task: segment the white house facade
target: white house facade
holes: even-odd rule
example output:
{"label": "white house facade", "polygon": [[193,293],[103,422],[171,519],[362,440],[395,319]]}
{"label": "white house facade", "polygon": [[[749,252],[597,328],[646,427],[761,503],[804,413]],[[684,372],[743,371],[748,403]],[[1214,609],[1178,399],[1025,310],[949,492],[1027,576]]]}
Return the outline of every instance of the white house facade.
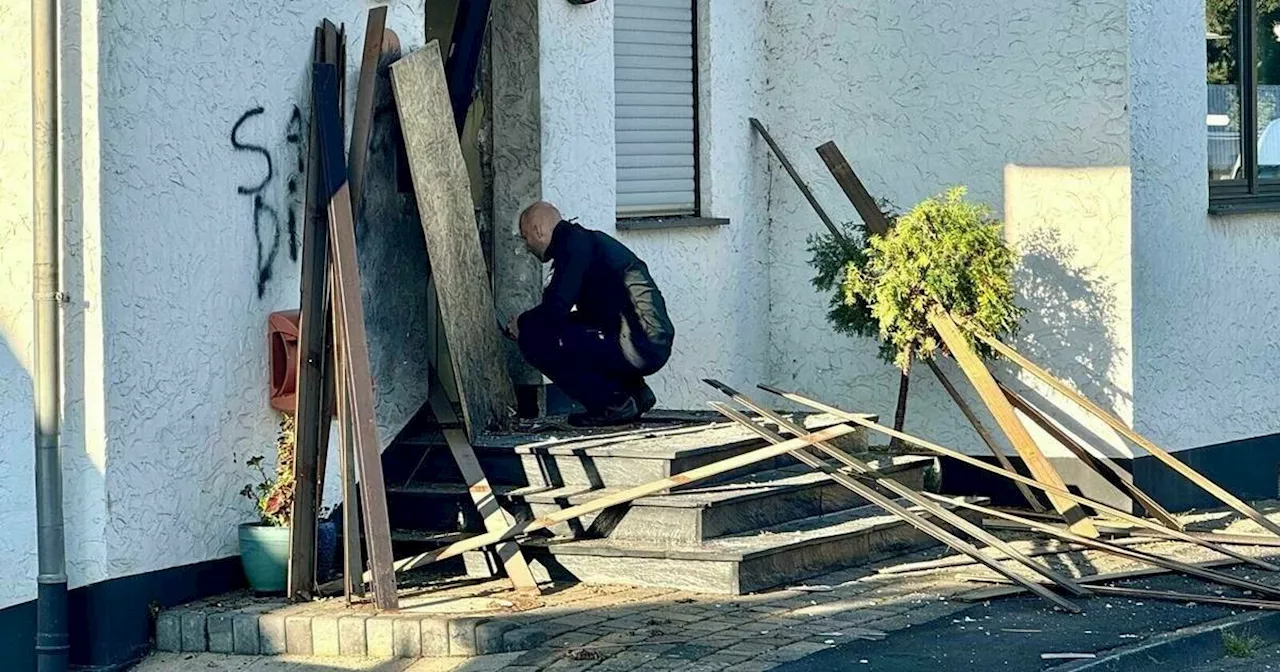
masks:
{"label": "white house facade", "polygon": [[[825,321],[828,297],[813,289],[806,238],[824,228],[748,120],[762,121],[836,221],[858,217],[813,149],[834,139],[871,193],[904,209],[955,184],[995,209],[1023,259],[1016,282],[1027,315],[1016,346],[1144,434],[1245,498],[1274,497],[1280,458],[1280,329],[1280,200],[1269,200],[1267,128],[1274,113],[1266,78],[1207,72],[1222,35],[1206,29],[1206,0],[973,0],[959,4],[914,0],[594,0],[494,0],[482,86],[476,182],[499,312],[509,316],[535,301],[544,271],[525,254],[514,225],[519,210],[534,199],[550,200],[583,225],[612,233],[646,260],[666,296],[678,334],[672,361],[652,382],[663,408],[703,408],[708,375],[745,388],[764,381],[802,390],[852,410],[891,415],[899,373],[877,359],[875,342],[837,335]],[[266,323],[271,312],[298,308],[299,274],[287,214],[301,206],[290,190],[306,107],[311,31],[324,17],[347,24],[348,81],[355,81],[366,7],[324,0],[287,3],[71,0],[62,4],[61,94],[63,293],[63,478],[76,662],[111,667],[145,649],[150,603],[170,604],[239,586],[235,525],[253,518],[243,459],[270,450],[279,417],[268,404]],[[26,660],[34,627],[36,557],[32,436],[31,23],[27,2],[3,0],[0,11],[0,425],[0,633],[0,659]],[[1131,467],[1138,482],[1174,509],[1211,503],[1059,396],[1023,377],[1029,395],[1072,431]],[[909,431],[978,456],[988,452],[933,377],[915,374],[907,423]],[[426,44],[423,2],[394,2],[387,21],[407,51]],[[425,293],[421,256],[387,256],[385,282],[403,286],[405,303]],[[1248,8],[1240,34],[1267,40],[1269,19]],[[379,428],[392,435],[416,409],[380,409]],[[1070,455],[1032,425],[1031,432],[1053,459]],[[969,473],[944,467],[944,484],[958,487]],[[267,182],[260,154],[236,145],[260,146],[274,161]],[[412,343],[427,336],[400,333],[387,342]],[[383,397],[409,406],[409,391]],[[262,182],[256,196],[237,189]]]}

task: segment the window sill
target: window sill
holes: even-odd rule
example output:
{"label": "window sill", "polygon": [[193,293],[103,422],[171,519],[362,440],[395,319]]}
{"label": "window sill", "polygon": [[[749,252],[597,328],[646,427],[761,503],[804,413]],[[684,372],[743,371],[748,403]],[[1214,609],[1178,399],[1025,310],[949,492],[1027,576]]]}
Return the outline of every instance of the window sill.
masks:
{"label": "window sill", "polygon": [[1280,194],[1268,194],[1264,195],[1249,195],[1211,198],[1209,204],[1208,211],[1210,215],[1225,215],[1274,212],[1280,212]]}
{"label": "window sill", "polygon": [[671,217],[652,217],[617,219],[616,224],[617,231],[636,231],[666,229],[716,227],[729,225],[730,220],[726,218],[713,218],[693,216],[675,216]]}

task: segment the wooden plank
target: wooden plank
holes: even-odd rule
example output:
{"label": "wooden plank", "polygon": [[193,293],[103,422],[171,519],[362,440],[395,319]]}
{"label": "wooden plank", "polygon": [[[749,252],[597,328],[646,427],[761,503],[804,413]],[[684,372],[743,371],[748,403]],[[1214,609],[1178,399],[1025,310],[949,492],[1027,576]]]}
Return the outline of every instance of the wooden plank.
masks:
{"label": "wooden plank", "polygon": [[425,34],[427,43],[438,42],[442,62],[447,62],[451,52],[454,29],[457,21],[460,0],[428,0],[425,9]]}
{"label": "wooden plank", "polygon": [[1014,407],[1019,410],[1053,438],[1065,447],[1092,469],[1105,476],[1109,473],[1113,477],[1107,479],[1138,502],[1148,514],[1174,529],[1183,529],[1182,523],[1132,482],[1132,476],[1103,454],[1091,451],[1075,440],[1043,413],[1022,396],[997,380],[997,384]]}
{"label": "wooden plank", "polygon": [[[360,578],[363,574],[363,559],[361,553],[361,535],[359,519],[359,499],[349,396],[350,382],[349,376],[337,375],[335,381],[338,418],[340,475],[342,479],[343,575],[344,595],[349,605],[353,595],[364,595],[364,583]],[[339,306],[335,306],[333,330],[336,335],[334,351],[335,371],[344,373],[348,370],[342,356],[346,346],[345,334],[342,329],[343,319]]]}
{"label": "wooden plank", "polygon": [[483,548],[521,535],[548,528],[610,507],[628,503],[638,498],[657,494],[679,485],[685,485],[780,456],[809,444],[838,438],[854,431],[852,427],[841,424],[772,446],[767,446],[731,457],[678,474],[590,500],[515,526],[501,533],[485,533],[434,551],[397,561],[396,571],[407,571],[422,565],[456,556],[468,551]]}
{"label": "wooden plank", "polygon": [[[1003,468],[1012,472],[1017,472],[1017,470],[991,434],[959,392],[946,376],[936,362],[931,359],[925,359],[926,363],[944,389],[976,431]],[[1045,512],[1045,508],[1038,498],[1025,484],[1017,483],[1016,486],[1033,510],[1037,512]]]}
{"label": "wooden plank", "polygon": [[1186,603],[1191,602],[1196,603],[1267,610],[1280,610],[1280,602],[1267,600],[1225,596],[1207,595],[1174,591],[1168,591],[1112,586],[1092,586],[1090,589],[1100,594],[1119,597],[1159,600]]}
{"label": "wooden plank", "polygon": [[[1100,595],[1138,599],[1144,599],[1188,603],[1208,604],[1266,610],[1280,610],[1280,601],[1242,597],[1223,596],[1117,586],[1091,585],[1090,590]],[[1002,577],[988,577],[966,576],[964,580],[994,583],[1007,583]],[[959,599],[963,601],[975,601],[963,594]],[[1007,590],[1015,590],[1012,585]],[[1022,593],[1021,588],[1016,589]]]}
{"label": "wooden plank", "polygon": [[1137,445],[1184,477],[1211,494],[1238,513],[1254,521],[1268,531],[1280,537],[1280,526],[1268,519],[1251,506],[1176,458],[1127,426],[1123,421],[1106,411],[1047,372],[1007,345],[979,329],[971,329],[976,337],[1051,387],[1106,423],[1114,430]]}
{"label": "wooden plank", "polygon": [[[441,425],[446,442],[468,487],[468,493],[480,514],[488,532],[504,532],[513,525],[514,520],[501,508],[471,445],[462,430],[449,426],[457,424],[457,418],[439,386],[433,383],[429,403],[433,414]],[[517,543],[512,540],[496,544],[496,553],[510,579],[517,590],[539,592],[538,585]]]}
{"label": "wooden plank", "polygon": [[761,388],[789,400],[830,414],[853,423],[902,440],[982,470],[997,474],[1011,480],[1023,482],[1041,491],[1088,506],[1107,515],[1143,528],[1152,530],[1182,541],[1186,541],[1270,571],[1280,571],[1280,567],[1268,562],[1239,553],[1214,543],[1142,518],[1121,510],[1076,494],[988,464],[968,455],[870,421],[863,417],[769,385],[760,385]]}
{"label": "wooden plank", "polygon": [[[1085,594],[1070,578],[1031,560],[1008,543],[933,501],[928,497],[899,482],[878,473],[868,465],[827,442],[814,443],[813,447],[857,473],[871,479],[880,487],[911,502],[939,520],[1004,553],[1010,558],[1079,596]],[[707,383],[724,393],[736,402],[790,433],[798,436],[807,433],[805,429],[757,403],[737,391],[718,381],[706,380]],[[714,408],[772,442],[780,442],[782,437],[760,426],[736,411],[713,404]],[[954,546],[945,539],[938,538],[944,543],[967,555],[1004,574],[1004,567],[965,541],[961,547]],[[793,455],[810,466],[826,471],[825,463],[819,461],[815,464],[804,451],[796,451]],[[832,479],[866,498],[865,487],[856,490],[836,475]],[[885,509],[897,514],[896,509]]]}
{"label": "wooden plank", "polygon": [[[976,564],[974,560],[966,556],[949,556],[933,560],[907,563],[877,569],[877,574],[900,574],[941,570],[970,566]],[[1029,549],[1023,553],[1029,557],[1037,557],[1072,553],[1088,550],[1084,545],[1071,543],[1062,543],[1050,548],[1039,548]],[[1121,546],[1130,546],[1144,544],[1162,543],[1163,539],[1128,537],[1126,538],[1108,540],[1111,544]],[[993,553],[993,557],[1002,558],[1001,554]]]}
{"label": "wooden plank", "polygon": [[335,305],[340,304],[346,381],[356,455],[362,480],[362,506],[375,600],[378,609],[395,610],[398,606],[385,491],[374,412],[372,380],[369,371],[369,357],[359,279],[359,271],[343,149],[343,130],[339,113],[336,67],[328,64],[317,64],[314,68],[317,128],[321,148],[325,190],[329,195],[329,227],[335,253]]}
{"label": "wooden plank", "polygon": [[[319,148],[313,114],[309,138],[302,240],[298,361],[295,406],[295,452],[294,465],[295,497],[291,508],[289,551],[286,592],[289,601],[310,600],[315,581],[315,553],[318,445],[322,440],[327,442],[328,409],[324,404],[327,397],[330,343],[325,272],[328,261],[328,233],[323,212],[325,199],[321,189]],[[316,28],[313,47],[313,61],[322,61],[328,36],[322,28]]]}
{"label": "wooden plank", "polygon": [[847,247],[849,243],[845,237],[818,202],[807,184],[800,176],[791,163],[760,121],[753,117],[748,120],[752,127],[760,134],[786,171],[832,235],[842,245]]}
{"label": "wooden plank", "polygon": [[[1051,603],[1073,613],[1078,613],[1079,609],[1073,604],[1058,597],[1051,592],[1011,571],[973,545],[925,518],[909,510],[870,487],[843,473],[821,460],[807,453],[801,448],[790,454],[810,467],[822,472],[839,484],[927,535],[983,564],[992,570],[1026,587]],[[758,433],[767,440],[776,444],[784,442],[783,437],[759,425],[743,414],[723,404],[711,403],[713,408]],[[943,519],[950,524],[955,525],[954,519],[964,519],[931,504],[925,508],[930,514]],[[824,442],[812,444],[824,453],[840,452]],[[1057,574],[1032,562],[1030,567],[1040,573]],[[1062,585],[1083,594],[1081,589],[1064,577],[1065,581]],[[889,479],[876,479],[883,487]]]}
{"label": "wooden plank", "polygon": [[[1017,417],[1011,404],[1002,394],[988,370],[949,315],[936,307],[930,312],[929,320],[994,417],[997,423],[1036,480],[1059,489],[1066,490],[1066,484],[1056,470],[1041,452]],[[1049,499],[1053,506],[1070,524],[1072,530],[1085,536],[1097,538],[1098,534],[1084,511],[1076,504],[1050,492]]]}
{"label": "wooden plank", "polygon": [[366,25],[361,65],[358,78],[351,140],[348,154],[352,207],[353,213],[359,218],[365,178],[365,166],[367,159],[372,128],[374,97],[376,92],[377,68],[382,50],[386,18],[388,8],[384,5],[369,9]]}
{"label": "wooden plank", "polygon": [[1280,597],[1280,590],[1260,583],[1225,574],[1140,550],[1112,544],[1098,539],[1091,539],[1048,524],[1019,517],[1012,514],[976,506],[964,501],[938,496],[940,501],[946,501],[956,506],[1024,525],[1035,531],[1051,536],[1060,540],[1079,544],[1094,550],[1164,568],[1206,580]]}
{"label": "wooden plank", "polygon": [[[332,420],[335,406],[337,378],[335,359],[337,337],[332,328],[331,315],[333,308],[332,240],[330,246],[326,270],[327,276],[323,309],[326,328],[325,349],[324,399],[325,419],[320,428],[320,439],[317,444],[316,479],[316,506],[318,510],[322,503]],[[326,19],[322,24],[324,37],[321,59],[323,63],[341,63],[345,56],[345,35],[342,29]],[[317,226],[328,227],[327,210],[327,200],[321,200],[326,206],[318,208]],[[318,176],[322,168],[320,155],[316,154],[315,163]],[[340,87],[345,80],[344,71],[340,66],[339,71]],[[317,190],[322,182],[321,176],[317,181]],[[314,123],[314,100],[311,119]],[[319,194],[316,198],[322,198],[324,194]]]}
{"label": "wooden plank", "polygon": [[875,235],[885,235],[889,229],[889,223],[876,201],[869,193],[834,142],[832,140],[815,149],[866,225],[869,232]]}
{"label": "wooden plank", "polygon": [[[1079,578],[1077,582],[1096,588],[1098,584],[1114,581],[1120,581],[1162,575],[1173,571],[1162,567],[1150,567],[1124,571],[1092,575]],[[965,602],[981,602],[1002,597],[1016,595],[1026,592],[1025,588],[1011,585],[975,591],[958,595],[954,599]],[[1192,563],[1201,568],[1216,568],[1237,565],[1241,561],[1234,559],[1218,559],[1216,560]],[[991,582],[1000,580],[994,577],[981,577],[980,580]]]}
{"label": "wooden plank", "polygon": [[505,427],[516,406],[514,389],[506,368],[502,340],[495,319],[496,313],[475,219],[470,184],[453,120],[438,47],[431,44],[392,65],[392,81],[434,280],[469,438],[474,441],[477,435],[489,429]]}

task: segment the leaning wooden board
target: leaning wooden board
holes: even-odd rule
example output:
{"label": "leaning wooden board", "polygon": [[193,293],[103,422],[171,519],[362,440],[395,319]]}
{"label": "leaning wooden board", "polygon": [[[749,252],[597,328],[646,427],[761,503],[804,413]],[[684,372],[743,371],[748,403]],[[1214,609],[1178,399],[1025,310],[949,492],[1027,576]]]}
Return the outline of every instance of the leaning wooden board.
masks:
{"label": "leaning wooden board", "polygon": [[1004,343],[979,329],[970,329],[977,338],[1039,379],[1107,424],[1115,431],[1145,450],[1166,465],[1242,515],[1254,521],[1268,531],[1280,537],[1280,527],[1248,504],[1181,461],[1126,425],[1123,421],[1100,407]]}
{"label": "leaning wooden board", "polygon": [[472,441],[485,430],[504,427],[515,404],[514,388],[505,366],[505,357],[475,219],[469,180],[457,135],[438,45],[434,42],[392,65],[392,83],[444,328],[447,335],[466,428]]}
{"label": "leaning wooden board", "polygon": [[314,68],[315,114],[318,139],[320,143],[325,193],[329,195],[329,232],[333,247],[334,299],[342,324],[341,334],[344,390],[361,481],[361,511],[364,519],[376,606],[383,610],[397,610],[398,599],[392,565],[392,554],[386,497],[373,403],[373,388],[359,279],[355,237],[343,145],[342,129],[337,92],[337,70],[330,64],[316,64]]}
{"label": "leaning wooden board", "polygon": [[[456,425],[456,417],[441,388],[433,383],[429,403],[433,414],[441,425],[446,442],[468,487],[468,493],[481,516],[487,532],[503,532],[512,526],[514,521],[501,507],[472,447],[461,430],[448,425]],[[539,592],[538,585],[516,541],[507,541],[495,545],[495,551],[509,578],[517,590]]]}
{"label": "leaning wooden board", "polygon": [[[1036,480],[1059,489],[1066,489],[1066,484],[1053,466],[1042,453],[1016,415],[1012,406],[999,389],[994,379],[978,355],[971,347],[949,314],[936,305],[929,313],[929,321],[976,390],[1009,440]],[[1055,509],[1069,522],[1072,531],[1087,537],[1098,538],[1098,533],[1083,510],[1074,502],[1048,491],[1048,496]]]}

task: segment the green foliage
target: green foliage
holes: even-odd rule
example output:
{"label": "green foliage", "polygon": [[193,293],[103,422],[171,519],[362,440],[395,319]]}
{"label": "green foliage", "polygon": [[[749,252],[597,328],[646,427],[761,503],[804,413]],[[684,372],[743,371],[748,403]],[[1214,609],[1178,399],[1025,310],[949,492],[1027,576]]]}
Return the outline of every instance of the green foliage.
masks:
{"label": "green foliage", "polygon": [[[810,235],[808,239],[808,251],[811,255],[810,262],[817,272],[811,283],[821,291],[830,293],[827,318],[838,333],[874,338],[879,332],[879,323],[866,302],[857,297],[852,301],[846,301],[843,283],[850,265],[860,268],[866,264],[869,235],[864,224],[843,223],[842,236],[838,238],[830,233]],[[887,363],[894,360],[895,352],[891,344],[882,343],[880,355]],[[891,212],[888,204],[880,204],[891,224],[898,217]]]}
{"label": "green foliage", "polygon": [[1260,649],[1267,644],[1266,640],[1256,635],[1245,633],[1240,634],[1229,631],[1224,631],[1222,637],[1225,650],[1228,656],[1236,658],[1248,658],[1252,656]]}
{"label": "green foliage", "polygon": [[277,457],[274,473],[268,473],[263,464],[264,456],[256,456],[246,461],[246,466],[256,469],[260,477],[259,483],[246,485],[239,493],[254,502],[263,525],[288,527],[294,498],[294,460],[296,441],[294,417],[287,415],[280,422],[280,433],[276,442]]}
{"label": "green foliage", "polygon": [[[928,323],[928,311],[938,304],[959,318],[970,321],[998,337],[1015,332],[1022,310],[1015,305],[1012,277],[1017,258],[1001,237],[1001,226],[987,206],[965,201],[965,188],[958,186],[937,197],[925,200],[899,219],[886,236],[873,236],[862,253],[866,263],[847,263],[841,285],[843,302],[859,319],[847,330],[865,329],[865,309],[876,322],[878,334],[894,364],[905,371],[913,358],[930,359],[940,347],[940,340]],[[972,344],[984,354],[991,355],[980,343]]]}

